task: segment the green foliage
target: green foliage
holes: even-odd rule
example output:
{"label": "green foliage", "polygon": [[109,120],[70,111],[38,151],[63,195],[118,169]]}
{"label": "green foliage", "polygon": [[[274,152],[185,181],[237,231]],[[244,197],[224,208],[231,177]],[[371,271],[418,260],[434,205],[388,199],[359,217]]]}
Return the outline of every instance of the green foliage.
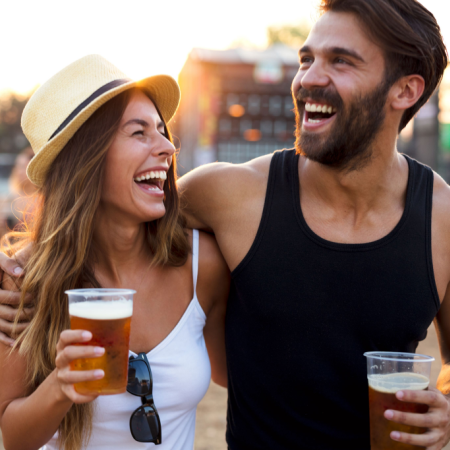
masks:
{"label": "green foliage", "polygon": [[24,97],[11,92],[1,94],[0,99],[0,153],[18,153],[29,145],[27,140],[23,134],[20,125],[21,115],[29,97]]}
{"label": "green foliage", "polygon": [[290,25],[274,26],[268,27],[267,32],[268,46],[273,45],[278,43],[282,43],[292,47],[299,47],[303,44],[307,37],[310,31],[310,25],[305,22],[297,25]]}

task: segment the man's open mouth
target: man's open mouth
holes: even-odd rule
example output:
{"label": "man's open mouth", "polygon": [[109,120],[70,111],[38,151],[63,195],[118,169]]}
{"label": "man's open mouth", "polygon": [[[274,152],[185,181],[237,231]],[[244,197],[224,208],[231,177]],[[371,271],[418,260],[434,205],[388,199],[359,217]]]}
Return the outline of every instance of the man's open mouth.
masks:
{"label": "man's open mouth", "polygon": [[309,123],[320,123],[332,117],[336,114],[337,110],[336,108],[328,104],[312,103],[307,102],[305,105],[305,120]]}
{"label": "man's open mouth", "polygon": [[144,173],[137,177],[133,178],[134,182],[140,185],[149,191],[154,190],[163,191],[164,182],[167,178],[167,175],[165,171],[149,171]]}

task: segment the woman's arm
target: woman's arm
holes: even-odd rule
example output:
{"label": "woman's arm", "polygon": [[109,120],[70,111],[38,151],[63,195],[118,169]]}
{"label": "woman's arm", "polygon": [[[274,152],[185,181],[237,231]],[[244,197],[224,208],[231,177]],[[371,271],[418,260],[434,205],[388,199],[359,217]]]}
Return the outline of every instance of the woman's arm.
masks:
{"label": "woman's arm", "polygon": [[197,289],[198,298],[207,316],[206,324],[204,330],[204,336],[211,364],[212,378],[214,382],[224,387],[227,387],[227,371],[224,334],[225,334],[225,322],[226,306],[229,290],[230,278],[229,271],[216,242],[214,237],[200,231],[199,260],[199,267]]}
{"label": "woman's arm", "polygon": [[75,359],[97,357],[104,353],[104,349],[100,350],[92,346],[76,346],[72,344],[90,341],[92,333],[80,330],[65,330],[61,334],[57,349],[56,368],[32,394],[27,397],[25,376],[26,372],[26,362],[23,356],[7,347],[0,344],[0,424],[2,431],[5,450],[37,450],[48,442],[57,430],[61,422],[73,403],[86,403],[94,400],[97,396],[86,396],[78,394],[74,389],[73,383],[82,381],[95,380],[104,377],[103,371],[70,371],[70,362]]}

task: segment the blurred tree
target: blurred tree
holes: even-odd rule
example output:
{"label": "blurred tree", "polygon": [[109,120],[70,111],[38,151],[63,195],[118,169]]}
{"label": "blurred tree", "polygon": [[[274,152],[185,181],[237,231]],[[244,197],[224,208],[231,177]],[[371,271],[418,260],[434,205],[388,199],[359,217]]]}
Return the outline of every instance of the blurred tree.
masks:
{"label": "blurred tree", "polygon": [[307,37],[310,31],[310,24],[306,22],[303,22],[297,25],[292,25],[272,26],[267,28],[267,32],[268,46],[273,45],[278,43],[282,43],[292,47],[299,47],[303,44]]}
{"label": "blurred tree", "polygon": [[5,92],[0,95],[0,153],[18,153],[29,145],[21,129],[20,122],[23,110],[30,96],[23,96],[10,92]]}

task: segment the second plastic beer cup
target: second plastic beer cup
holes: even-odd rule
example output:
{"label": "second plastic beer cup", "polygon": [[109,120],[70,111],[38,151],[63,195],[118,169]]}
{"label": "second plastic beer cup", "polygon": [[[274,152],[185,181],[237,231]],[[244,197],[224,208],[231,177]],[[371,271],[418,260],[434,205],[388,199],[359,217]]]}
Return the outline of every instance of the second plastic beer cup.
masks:
{"label": "second plastic beer cup", "polygon": [[370,426],[371,450],[413,450],[419,447],[398,442],[391,439],[390,434],[393,430],[413,434],[424,433],[427,429],[395,423],[385,418],[384,413],[387,409],[413,413],[424,413],[428,411],[428,405],[404,402],[397,399],[395,394],[401,390],[423,390],[428,389],[432,362],[435,358],[424,355],[408,353],[382,352],[368,352],[363,355],[367,357],[367,369],[369,389]]}
{"label": "second plastic beer cup", "polygon": [[78,393],[86,395],[92,394],[109,395],[126,392],[130,327],[133,308],[133,295],[136,291],[121,289],[76,289],[65,292],[69,295],[69,312],[72,330],[86,330],[91,332],[93,336],[90,341],[80,345],[105,347],[105,355],[95,358],[78,359],[71,363],[71,370],[90,370],[101,369],[106,373],[103,379],[79,383],[75,384],[75,389]]}

